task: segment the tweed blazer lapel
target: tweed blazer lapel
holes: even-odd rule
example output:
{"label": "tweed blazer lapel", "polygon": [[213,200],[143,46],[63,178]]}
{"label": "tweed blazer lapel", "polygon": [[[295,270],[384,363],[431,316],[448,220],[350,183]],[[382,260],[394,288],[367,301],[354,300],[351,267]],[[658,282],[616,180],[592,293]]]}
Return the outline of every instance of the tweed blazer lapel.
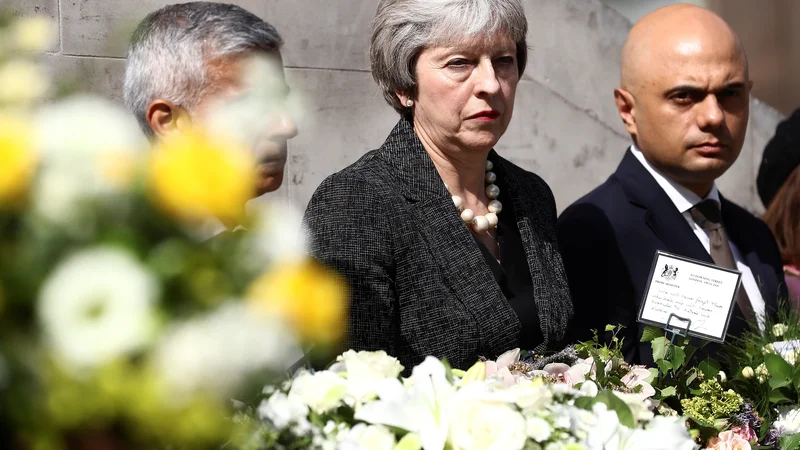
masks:
{"label": "tweed blazer lapel", "polygon": [[533,300],[536,304],[540,325],[544,340],[539,348],[530,350],[543,350],[563,341],[569,318],[574,313],[567,293],[565,293],[566,302],[561,302],[552,294],[557,285],[552,276],[554,271],[564,271],[561,261],[551,261],[551,256],[559,252],[552,247],[557,246],[555,235],[548,236],[543,231],[553,229],[552,225],[544,222],[555,219],[542,211],[537,204],[531,201],[531,193],[525,190],[520,169],[492,151],[488,157],[495,167],[495,171],[505,187],[504,192],[512,200],[517,219],[517,226],[521,236],[533,285]]}
{"label": "tweed blazer lapel", "polygon": [[414,222],[441,272],[443,278],[455,296],[472,315],[481,332],[484,356],[491,357],[517,346],[521,327],[519,320],[494,279],[493,274],[467,227],[460,218],[448,192],[432,161],[414,132],[412,123],[406,119],[401,119],[381,149],[381,154],[392,171],[402,194],[410,204],[410,210],[415,218]]}

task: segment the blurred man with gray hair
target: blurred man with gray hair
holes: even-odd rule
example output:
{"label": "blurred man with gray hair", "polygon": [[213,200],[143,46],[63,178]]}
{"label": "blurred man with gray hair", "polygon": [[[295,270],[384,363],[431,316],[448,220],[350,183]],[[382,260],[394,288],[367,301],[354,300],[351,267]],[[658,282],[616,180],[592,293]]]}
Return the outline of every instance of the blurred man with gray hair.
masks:
{"label": "blurred man with gray hair", "polygon": [[[278,68],[271,77],[251,77],[251,81],[270,86],[271,101],[276,104],[266,121],[259,120],[256,136],[251,141],[258,163],[258,177],[254,197],[278,189],[282,182],[287,153],[287,141],[297,134],[296,125],[281,102],[288,94],[283,72],[280,50],[282,39],[274,27],[251,13],[235,5],[207,2],[193,2],[166,6],[146,16],[135,30],[127,55],[124,85],[124,101],[137,119],[144,133],[153,140],[181,132],[212,115],[227,101],[234,101],[242,94],[248,61],[255,57],[271,61]],[[241,123],[239,127],[253,127],[253,123]]]}

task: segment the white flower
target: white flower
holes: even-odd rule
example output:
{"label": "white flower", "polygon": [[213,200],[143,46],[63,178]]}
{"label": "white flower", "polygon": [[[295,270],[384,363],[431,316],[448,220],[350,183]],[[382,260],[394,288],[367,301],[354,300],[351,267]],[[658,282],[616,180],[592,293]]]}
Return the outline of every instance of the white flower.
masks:
{"label": "white flower", "polygon": [[540,379],[536,380],[522,379],[519,380],[517,384],[508,389],[515,399],[515,403],[521,408],[526,409],[544,409],[550,406],[553,400],[553,395],[549,388]]}
{"label": "white flower", "polygon": [[614,395],[623,400],[630,409],[633,415],[634,419],[637,423],[649,421],[654,415],[650,408],[652,404],[649,399],[643,399],[640,394],[632,393],[625,393],[616,391],[612,391]]}
{"label": "white flower", "polygon": [[292,386],[289,392],[290,397],[296,396],[313,411],[319,414],[327,412],[340,406],[346,390],[346,380],[331,371],[323,371],[312,373],[303,370],[292,382]]}
{"label": "white flower", "polygon": [[363,351],[357,352],[349,350],[337,358],[337,364],[332,367],[331,371],[345,371],[347,375],[347,394],[359,403],[375,395],[379,387],[384,380],[398,377],[404,368],[396,358],[387,355],[385,351],[377,351],[373,352]]}
{"label": "white flower", "polygon": [[488,449],[519,450],[523,448],[527,437],[527,426],[525,418],[506,403],[468,400],[454,407],[450,422],[450,442],[454,450],[479,450]]}
{"label": "white flower", "polygon": [[392,450],[396,443],[395,435],[390,430],[383,426],[379,425],[368,425],[360,423],[354,426],[346,435],[340,445],[340,450]]}
{"label": "white flower", "polygon": [[142,348],[150,342],[155,329],[154,305],[159,295],[159,287],[152,274],[131,255],[119,249],[99,247],[77,253],[59,264],[43,285],[38,298],[38,313],[46,334],[58,357],[73,368],[93,367]]}
{"label": "white flower", "polygon": [[229,301],[208,314],[177,324],[167,332],[155,353],[156,366],[178,399],[197,390],[209,391],[222,397],[231,395],[248,377],[258,372],[270,369],[280,373],[301,357],[302,353],[290,333],[282,323],[265,319],[254,313],[240,301]]}
{"label": "white flower", "polygon": [[40,65],[26,60],[18,59],[14,59],[4,64],[0,65],[0,103],[25,104],[43,97],[49,88],[49,81]]}
{"label": "white flower", "polygon": [[309,411],[307,406],[296,398],[291,398],[282,392],[277,392],[267,399],[262,401],[258,408],[258,415],[261,420],[268,420],[278,429],[283,429],[293,424],[298,424],[309,425],[307,418]]}
{"label": "white flower", "polygon": [[777,419],[773,424],[773,427],[778,430],[781,435],[786,435],[800,433],[800,408],[788,406],[777,407],[779,415]]}
{"label": "white flower", "polygon": [[748,366],[747,366],[742,369],[742,376],[746,379],[753,378],[751,377],[755,376],[755,372],[752,367]]}
{"label": "white flower", "polygon": [[775,354],[776,352],[774,345],[771,342],[763,347],[762,348],[762,353],[769,354]]}
{"label": "white flower", "polygon": [[647,425],[644,429],[629,430],[625,429],[625,437],[618,448],[624,450],[692,450],[696,447],[681,417],[675,417],[655,416]]}
{"label": "white flower", "polygon": [[772,332],[774,336],[779,337],[783,336],[788,329],[788,325],[781,323],[777,323],[779,324],[775,324],[772,328]]}
{"label": "white flower", "polygon": [[439,359],[429,356],[419,365],[412,369],[412,376],[407,380],[407,387],[397,379],[386,379],[378,389],[379,399],[363,406],[355,415],[356,419],[371,423],[396,427],[419,435],[424,450],[443,450],[449,428],[449,408],[456,388],[447,381],[445,368]]}
{"label": "white flower", "polygon": [[268,264],[281,263],[291,263],[303,258],[307,255],[307,232],[302,222],[302,214],[297,207],[288,202],[273,200],[267,196],[262,196],[247,203],[248,215],[255,221],[245,237],[251,250],[246,262],[260,269]]}
{"label": "white flower", "polygon": [[[37,146],[42,154],[41,184],[34,189],[34,208],[42,216],[56,223],[78,227],[82,226],[76,219],[77,207],[83,200],[109,197],[130,188],[150,147],[134,120],[127,111],[106,100],[85,96],[77,96],[43,107],[35,119],[36,126]],[[119,202],[119,198],[114,198],[114,203]]]}
{"label": "white flower", "polygon": [[528,436],[537,442],[543,442],[550,438],[551,434],[551,425],[545,420],[539,417],[531,416],[526,417],[526,431]]}
{"label": "white flower", "polygon": [[13,42],[16,48],[24,52],[38,53],[48,50],[55,39],[58,30],[52,20],[45,17],[38,16],[18,19],[13,25],[11,29]]}

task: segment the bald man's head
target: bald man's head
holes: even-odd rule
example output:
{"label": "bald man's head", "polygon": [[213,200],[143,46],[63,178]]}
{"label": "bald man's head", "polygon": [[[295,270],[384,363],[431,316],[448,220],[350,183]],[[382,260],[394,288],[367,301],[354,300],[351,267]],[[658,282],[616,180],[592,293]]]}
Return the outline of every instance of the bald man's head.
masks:
{"label": "bald man's head", "polygon": [[621,116],[635,143],[651,164],[675,181],[703,196],[736,159],[742,148],[749,112],[749,91],[751,85],[744,48],[736,35],[727,23],[711,11],[693,5],[679,4],[665,7],[648,14],[633,26],[623,48],[621,70],[621,88],[615,91],[615,99]]}

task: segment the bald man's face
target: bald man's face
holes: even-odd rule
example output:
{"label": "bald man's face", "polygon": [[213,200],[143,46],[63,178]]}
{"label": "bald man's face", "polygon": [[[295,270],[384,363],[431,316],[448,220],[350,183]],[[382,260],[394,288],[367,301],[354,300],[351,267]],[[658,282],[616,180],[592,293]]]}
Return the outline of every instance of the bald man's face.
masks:
{"label": "bald man's face", "polygon": [[[714,180],[720,176],[735,162],[743,146],[749,114],[749,94],[750,86],[744,54],[733,36],[721,36],[701,32],[696,36],[678,36],[655,42],[635,53],[636,57],[628,63],[635,65],[627,90],[617,93],[617,103],[626,126],[640,149],[653,165],[670,178],[704,197]],[[627,95],[630,105],[620,104]]]}

